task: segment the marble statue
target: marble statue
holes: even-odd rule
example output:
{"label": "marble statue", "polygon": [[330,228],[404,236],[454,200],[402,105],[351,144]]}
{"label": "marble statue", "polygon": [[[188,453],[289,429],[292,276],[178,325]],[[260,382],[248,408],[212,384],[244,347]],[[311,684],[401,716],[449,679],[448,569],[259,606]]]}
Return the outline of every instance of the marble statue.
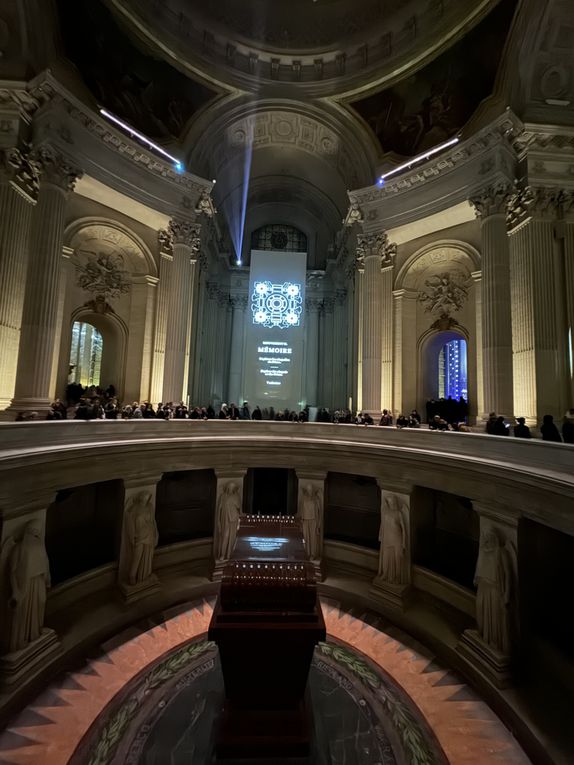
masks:
{"label": "marble statue", "polygon": [[474,583],[477,588],[476,609],[476,616],[479,634],[486,643],[504,655],[510,655],[513,626],[511,607],[515,584],[515,553],[510,542],[504,544],[495,530],[491,528],[481,538]]}
{"label": "marble statue", "polygon": [[402,510],[401,501],[397,495],[385,492],[381,510],[381,522],[379,536],[380,546],[379,575],[386,583],[398,585],[406,583],[405,570],[407,546],[407,537]]}
{"label": "marble statue", "polygon": [[308,483],[303,489],[300,512],[303,530],[303,535],[307,548],[308,555],[311,560],[317,560],[319,557],[319,544],[320,524],[322,501],[322,490]]}
{"label": "marble statue", "polygon": [[217,510],[217,518],[218,546],[216,558],[219,560],[228,560],[232,554],[236,539],[242,507],[242,499],[240,495],[239,487],[234,481],[229,481],[223,487],[218,501]]}
{"label": "marble statue", "polygon": [[128,555],[127,559],[128,563],[127,574],[129,584],[133,586],[144,582],[152,575],[154,551],[158,543],[158,532],[155,520],[155,510],[151,493],[143,490],[129,499],[126,509],[125,534]]}
{"label": "marble statue", "polygon": [[32,520],[25,526],[23,536],[18,539],[11,537],[6,540],[3,548],[4,568],[9,586],[8,601],[8,620],[9,626],[5,634],[5,647],[8,652],[14,652],[24,648],[41,636],[44,620],[47,590],[50,586],[49,560],[46,552],[41,528],[38,522]]}

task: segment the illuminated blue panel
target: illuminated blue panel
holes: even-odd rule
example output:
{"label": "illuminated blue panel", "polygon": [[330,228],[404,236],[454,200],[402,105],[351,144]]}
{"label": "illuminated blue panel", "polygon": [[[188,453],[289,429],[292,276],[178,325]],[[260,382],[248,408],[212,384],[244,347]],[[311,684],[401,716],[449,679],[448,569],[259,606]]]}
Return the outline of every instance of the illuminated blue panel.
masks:
{"label": "illuminated blue panel", "polygon": [[290,541],[286,538],[278,537],[246,537],[245,541],[249,543],[250,547],[254,550],[265,553],[270,552],[274,552],[280,549]]}
{"label": "illuminated blue panel", "polygon": [[457,339],[449,342],[443,347],[442,362],[444,365],[444,396],[459,399],[462,395],[466,400],[468,396],[467,365],[467,348],[465,339]]}
{"label": "illuminated blue panel", "polygon": [[300,326],[302,310],[302,289],[300,284],[288,282],[280,284],[267,281],[255,281],[251,301],[251,307],[253,318],[253,324],[269,328],[285,329]]}

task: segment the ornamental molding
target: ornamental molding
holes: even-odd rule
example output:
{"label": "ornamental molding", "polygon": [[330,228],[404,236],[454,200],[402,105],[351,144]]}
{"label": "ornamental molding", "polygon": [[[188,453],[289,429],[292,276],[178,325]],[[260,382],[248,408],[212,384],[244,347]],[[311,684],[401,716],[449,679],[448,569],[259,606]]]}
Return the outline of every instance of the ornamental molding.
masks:
{"label": "ornamental molding", "polygon": [[356,198],[350,195],[350,204],[349,209],[346,216],[342,221],[345,227],[349,227],[364,222],[364,217],[362,211]]}
{"label": "ornamental molding", "polygon": [[49,145],[42,145],[35,148],[33,152],[33,161],[37,165],[40,176],[40,182],[46,182],[57,186],[66,191],[73,191],[76,181],[83,176],[83,171],[72,162],[71,160]]}
{"label": "ornamental molding", "polygon": [[158,244],[160,253],[173,257],[173,239],[172,235],[170,231],[165,229],[158,230]]}
{"label": "ornamental molding", "polygon": [[29,145],[26,144],[21,150],[15,147],[7,149],[0,150],[0,173],[7,177],[14,187],[30,201],[36,201],[39,185],[39,179],[40,169]]}
{"label": "ornamental molding", "polygon": [[501,182],[485,187],[469,199],[470,204],[474,207],[476,216],[479,218],[484,219],[492,215],[502,214],[506,214],[507,206],[513,194],[513,188],[511,184],[504,182]]}
{"label": "ornamental molding", "polygon": [[523,129],[523,124],[509,109],[503,116],[467,140],[456,145],[448,151],[440,154],[435,158],[385,181],[384,185],[375,185],[352,191],[353,196],[360,205],[386,200],[398,194],[424,185],[459,168],[476,161],[479,156],[498,150],[498,155],[487,157],[480,163],[478,173],[485,176],[496,171],[500,174],[512,178],[514,174],[514,163],[516,154],[514,146]]}
{"label": "ornamental molding", "polygon": [[209,192],[206,190],[204,190],[200,197],[198,202],[194,210],[195,213],[199,215],[204,215],[211,219],[216,213],[217,215],[217,210],[214,204]]}
{"label": "ornamental molding", "polygon": [[379,258],[381,268],[389,267],[393,266],[397,251],[397,245],[389,241],[388,232],[380,232],[375,234],[360,234],[357,239],[356,258],[356,267],[363,271],[365,265],[366,258]]}
{"label": "ornamental molding", "polygon": [[200,232],[201,228],[199,224],[194,223],[178,219],[171,219],[169,225],[169,232],[172,238],[173,246],[183,245],[190,249],[193,254],[199,252],[201,243]]}
{"label": "ornamental molding", "polygon": [[436,274],[425,280],[424,285],[426,289],[418,293],[418,301],[424,306],[424,310],[429,313],[440,313],[441,316],[456,312],[462,309],[468,297],[467,279],[463,273],[458,271]]}
{"label": "ornamental molding", "polygon": [[[108,300],[119,298],[130,291],[131,285],[127,272],[124,268],[124,262],[122,256],[118,254],[102,252],[96,255],[91,255],[85,260],[76,259],[75,265],[77,286],[83,290],[94,295],[95,304],[101,307],[106,305]],[[105,312],[100,309],[98,312]]]}
{"label": "ornamental molding", "polygon": [[[38,110],[49,105],[60,109],[72,120],[98,139],[107,151],[112,151],[123,156],[152,174],[157,178],[173,184],[191,196],[194,201],[205,191],[209,192],[213,185],[210,181],[204,180],[187,172],[178,173],[172,163],[162,160],[125,135],[111,126],[105,119],[94,113],[72,94],[48,71],[28,83],[21,82],[5,87],[0,87],[0,107],[17,109],[24,122],[30,123]],[[67,144],[74,143],[71,132],[67,126],[50,126],[51,130],[57,134]]]}
{"label": "ornamental molding", "polygon": [[507,224],[511,231],[523,225],[533,218],[550,221],[555,220],[569,212],[572,206],[573,193],[554,187],[533,187],[529,185],[517,186],[508,203],[507,216]]}
{"label": "ornamental molding", "polygon": [[231,304],[232,308],[241,310],[242,311],[246,310],[247,306],[248,306],[249,300],[247,295],[231,295],[229,299]]}

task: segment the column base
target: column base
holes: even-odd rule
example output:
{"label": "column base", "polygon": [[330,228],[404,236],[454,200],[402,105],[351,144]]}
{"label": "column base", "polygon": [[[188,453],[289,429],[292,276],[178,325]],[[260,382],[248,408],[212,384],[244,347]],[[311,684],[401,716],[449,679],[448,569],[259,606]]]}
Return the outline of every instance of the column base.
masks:
{"label": "column base", "polygon": [[373,581],[368,595],[379,604],[388,610],[403,613],[408,605],[409,595],[411,588],[409,584],[392,584],[387,582],[378,575]]}
{"label": "column base", "polygon": [[493,647],[485,643],[477,631],[472,629],[468,629],[463,632],[456,649],[459,654],[469,661],[499,689],[504,689],[512,686],[512,663],[510,657],[502,654]]}
{"label": "column base", "polygon": [[61,650],[61,646],[56,634],[53,629],[43,629],[39,638],[23,648],[19,650],[0,657],[0,683],[7,686],[12,685],[34,675],[38,669],[48,664],[50,660],[59,654]]}
{"label": "column base", "polygon": [[8,415],[13,415],[13,420],[21,412],[28,414],[35,412],[37,413],[37,417],[32,418],[43,420],[51,410],[51,402],[49,399],[41,398],[24,398],[20,399],[13,399],[10,405],[4,412]]}
{"label": "column base", "polygon": [[223,575],[223,570],[225,566],[228,561],[224,560],[216,560],[214,566],[211,576],[211,582],[221,582]]}
{"label": "column base", "polygon": [[124,603],[129,604],[133,603],[160,591],[160,584],[156,575],[152,574],[142,582],[133,585],[122,582],[119,583],[119,587]]}

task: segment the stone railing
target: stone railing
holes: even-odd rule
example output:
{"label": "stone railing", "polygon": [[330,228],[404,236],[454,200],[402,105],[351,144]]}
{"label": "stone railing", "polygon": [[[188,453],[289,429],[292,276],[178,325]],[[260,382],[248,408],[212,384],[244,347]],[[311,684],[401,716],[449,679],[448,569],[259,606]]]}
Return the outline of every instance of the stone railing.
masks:
{"label": "stone railing", "polygon": [[[514,625],[520,618],[518,602],[528,548],[522,528],[558,535],[563,546],[574,534],[574,448],[565,445],[472,434],[343,425],[213,421],[150,421],[40,422],[0,424],[0,508],[4,562],[1,585],[4,633],[0,666],[0,714],[14,710],[41,681],[61,668],[64,657],[144,617],[197,596],[212,593],[234,538],[233,517],[241,508],[244,478],[250,468],[290,468],[297,478],[297,512],[303,521],[307,545],[326,594],[350,594],[428,643],[441,656],[506,705],[511,720],[522,719],[515,698],[500,690],[513,682],[517,637]],[[494,570],[504,570],[505,612],[482,611],[475,589],[429,568],[416,557],[414,550],[434,529],[427,498],[432,494],[462,498],[476,525],[475,548],[468,563],[473,571],[479,558],[495,560]],[[198,470],[212,477],[209,514],[213,536],[203,533],[181,541],[158,542],[157,490],[164,476]],[[378,532],[371,533],[371,548],[323,533],[333,503],[330,473],[364,478],[379,495],[374,511]],[[110,542],[112,551],[104,565],[84,566],[80,573],[61,577],[49,587],[58,552],[85,542],[90,530],[74,523],[58,536],[58,516],[64,506],[68,518],[88,516],[80,487],[107,486],[94,510],[110,519],[106,534],[92,540],[94,545]],[[13,597],[20,565],[19,601]],[[36,571],[36,581],[31,584],[23,573]],[[481,578],[478,566],[474,580],[480,594]],[[77,509],[68,497],[77,490]],[[496,577],[487,587],[504,587]],[[28,559],[38,564],[27,570]]]}

